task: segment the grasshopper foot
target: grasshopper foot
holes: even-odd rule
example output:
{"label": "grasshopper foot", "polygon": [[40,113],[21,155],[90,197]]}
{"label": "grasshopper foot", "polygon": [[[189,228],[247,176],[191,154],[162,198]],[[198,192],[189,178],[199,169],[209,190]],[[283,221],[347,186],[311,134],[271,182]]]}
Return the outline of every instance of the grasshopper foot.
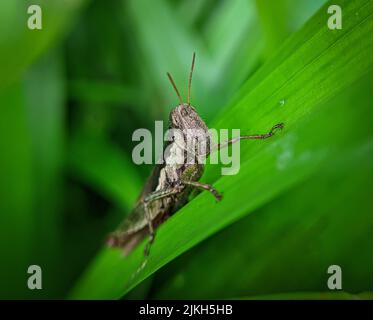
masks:
{"label": "grasshopper foot", "polygon": [[274,134],[276,130],[280,129],[281,131],[284,127],[284,123],[279,123],[272,127],[272,129],[271,129],[269,134],[272,135]]}
{"label": "grasshopper foot", "polygon": [[217,202],[220,202],[222,200],[223,196],[223,194],[218,192],[217,190],[212,188],[211,192],[214,196]]}

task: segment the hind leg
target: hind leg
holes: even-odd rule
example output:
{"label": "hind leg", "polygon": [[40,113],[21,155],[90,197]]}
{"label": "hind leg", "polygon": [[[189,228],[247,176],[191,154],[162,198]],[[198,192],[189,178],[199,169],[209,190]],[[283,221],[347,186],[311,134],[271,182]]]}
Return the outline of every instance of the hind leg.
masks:
{"label": "hind leg", "polygon": [[148,243],[146,244],[144,252],[144,255],[147,256],[149,255],[151,245],[154,241],[155,236],[155,232],[152,219],[150,210],[149,209],[149,204],[155,201],[160,200],[164,198],[169,197],[176,194],[180,192],[180,188],[171,188],[173,189],[168,189],[156,191],[150,194],[143,199],[144,209],[145,213],[144,215],[146,219],[148,227],[149,237]]}
{"label": "hind leg", "polygon": [[147,221],[148,226],[149,238],[144,250],[144,255],[147,256],[149,255],[151,245],[153,242],[155,237],[155,233],[152,220],[149,213],[148,204],[149,203],[145,202],[144,203],[145,216]]}
{"label": "hind leg", "polygon": [[198,189],[209,191],[215,198],[218,202],[221,201],[222,197],[222,196],[213,186],[199,182],[195,181],[185,181],[183,180],[182,182],[183,184],[191,186]]}

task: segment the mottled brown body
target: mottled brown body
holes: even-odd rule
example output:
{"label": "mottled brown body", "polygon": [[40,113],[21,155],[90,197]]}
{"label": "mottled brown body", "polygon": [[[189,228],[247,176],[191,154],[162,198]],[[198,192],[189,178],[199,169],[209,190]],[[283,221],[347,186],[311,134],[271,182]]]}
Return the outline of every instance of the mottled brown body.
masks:
{"label": "mottled brown body", "polygon": [[[208,128],[195,109],[190,103],[190,88],[195,57],[193,54],[192,66],[189,78],[188,97],[188,103],[183,103],[176,86],[169,74],[170,80],[180,100],[180,104],[170,112],[170,128],[177,130],[183,134],[174,136],[173,140],[167,145],[163,154],[164,163],[156,166],[148,180],[133,210],[118,229],[110,235],[107,242],[109,246],[122,248],[126,255],[140,242],[149,234],[149,241],[145,251],[145,255],[149,254],[150,245],[154,239],[156,228],[179,209],[186,204],[191,191],[195,188],[209,191],[220,202],[221,196],[212,186],[198,182],[202,175],[204,167],[199,156],[205,156],[209,155],[211,142]],[[218,149],[241,139],[262,139],[271,137],[276,129],[283,128],[283,124],[277,124],[268,134],[258,135],[240,136],[228,141],[222,145],[216,145],[214,149]],[[187,140],[196,142],[190,145],[185,143]],[[194,162],[188,161],[192,158]]]}
{"label": "mottled brown body", "polygon": [[[121,247],[125,253],[129,253],[149,232],[148,223],[145,207],[147,205],[148,219],[152,221],[155,228],[184,205],[187,201],[192,188],[191,186],[184,183],[198,181],[202,175],[204,166],[196,161],[196,164],[187,164],[186,158],[188,153],[184,148],[187,134],[191,135],[194,129],[202,130],[205,134],[206,141],[201,141],[201,135],[195,138],[209,146],[210,142],[210,137],[208,133],[208,128],[192,106],[187,104],[181,104],[172,110],[170,117],[170,128],[180,130],[183,134],[183,141],[173,140],[167,147],[168,152],[164,153],[164,164],[156,166],[148,180],[132,212],[118,229],[110,235],[108,242],[109,246]],[[184,161],[175,161],[176,154],[180,152],[181,148],[184,155]],[[151,201],[154,194],[161,198]]]}

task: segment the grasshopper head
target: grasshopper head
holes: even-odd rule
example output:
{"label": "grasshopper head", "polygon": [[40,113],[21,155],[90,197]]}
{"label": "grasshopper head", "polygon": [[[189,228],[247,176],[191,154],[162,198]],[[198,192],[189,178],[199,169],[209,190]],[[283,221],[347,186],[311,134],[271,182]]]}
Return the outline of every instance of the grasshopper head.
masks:
{"label": "grasshopper head", "polygon": [[189,129],[203,130],[204,132],[208,132],[208,128],[193,106],[188,104],[184,103],[179,105],[171,111],[170,116],[170,127],[173,128],[182,130]]}

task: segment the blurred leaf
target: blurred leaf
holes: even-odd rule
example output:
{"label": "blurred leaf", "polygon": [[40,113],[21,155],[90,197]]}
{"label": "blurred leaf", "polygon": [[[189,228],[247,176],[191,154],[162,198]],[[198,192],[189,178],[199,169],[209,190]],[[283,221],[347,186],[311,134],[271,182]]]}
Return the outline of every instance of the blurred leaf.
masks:
{"label": "blurred leaf", "polygon": [[[220,204],[215,203],[209,194],[203,193],[183,208],[160,227],[150,257],[142,271],[136,272],[143,259],[141,247],[126,259],[122,257],[120,251],[105,249],[101,251],[75,288],[71,297],[76,298],[118,298],[167,263],[211,235],[270,201],[280,194],[306,178],[334,159],[334,152],[348,152],[356,142],[363,137],[370,137],[370,121],[339,130],[346,120],[341,113],[337,113],[332,109],[336,121],[330,122],[330,116],[317,118],[318,112],[324,107],[326,102],[371,70],[373,66],[373,58],[370,53],[373,46],[373,40],[369,35],[373,29],[373,21],[369,18],[373,11],[373,4],[369,1],[352,2],[348,1],[337,1],[344,9],[344,26],[342,30],[331,31],[325,26],[325,6],[298,32],[287,41],[277,55],[247,81],[229,107],[220,114],[215,124],[220,128],[239,127],[257,131],[269,128],[276,123],[283,122],[287,125],[282,137],[278,136],[270,141],[255,143],[241,143],[241,170],[238,175],[221,177],[214,185],[224,193],[224,199]],[[217,178],[218,169],[208,166],[207,178],[211,181]],[[333,135],[333,140],[325,139]]]}
{"label": "blurred leaf", "polygon": [[75,175],[91,185],[110,199],[121,208],[127,211],[131,208],[141,190],[142,180],[137,173],[136,167],[126,154],[121,151],[120,148],[106,141],[99,141],[86,136],[78,136],[72,143],[68,161],[70,168]]}
{"label": "blurred leaf", "polygon": [[207,10],[211,9],[211,6],[213,6],[215,0],[198,0],[192,1],[186,0],[182,0],[178,5],[178,14],[179,16],[183,16],[184,18],[185,23],[190,27],[197,24],[198,20],[202,20],[204,17]]}
{"label": "blurred leaf", "polygon": [[[1,72],[0,81],[0,87],[15,81],[29,65],[49,47],[56,42],[58,38],[69,30],[68,26],[74,18],[78,11],[86,1],[85,0],[67,1],[29,0],[4,0],[0,2],[0,30],[4,30],[0,34],[0,68]],[[27,21],[30,16],[27,12],[27,8],[31,5],[40,5],[42,9],[42,30],[30,30],[27,26]],[[6,30],[11,30],[11,38]]]}
{"label": "blurred leaf", "polygon": [[290,34],[297,30],[305,22],[327,1],[325,0],[316,0],[312,1],[304,0],[279,0],[275,1],[265,0],[256,0],[259,15],[266,40],[266,48],[265,52],[267,56],[273,55]]}
{"label": "blurred leaf", "polygon": [[74,100],[86,103],[95,103],[124,105],[125,104],[142,103],[138,101],[143,98],[139,91],[135,88],[131,88],[127,87],[123,84],[119,83],[106,82],[86,80],[74,80],[69,83],[70,97]]}
{"label": "blurred leaf", "polygon": [[[161,94],[161,97],[154,96],[149,110],[157,110],[168,116],[169,111],[178,101],[174,92],[166,76],[168,71],[173,75],[182,96],[186,98],[188,75],[193,52],[197,52],[198,62],[198,72],[194,74],[193,87],[207,87],[203,83],[203,69],[209,67],[205,61],[205,49],[197,34],[194,34],[192,30],[188,29],[182,17],[178,18],[176,9],[172,9],[167,1],[161,0],[157,1],[157,5],[151,2],[144,0],[132,0],[124,2],[131,15],[133,25],[141,54],[141,60],[142,62],[140,66],[143,70],[143,77],[152,79],[152,86],[157,88],[156,92]],[[193,101],[198,102],[197,97]],[[157,64],[152,62],[157,60]]]}
{"label": "blurred leaf", "polygon": [[64,134],[65,114],[64,110],[65,98],[65,88],[63,68],[64,66],[62,58],[57,50],[46,54],[26,72],[24,81],[26,101],[25,100],[29,132],[32,142],[34,200],[33,213],[33,219],[36,226],[36,237],[38,242],[35,248],[34,260],[43,266],[49,266],[44,278],[46,285],[40,293],[52,297],[58,287],[56,282],[63,283],[64,277],[58,276],[61,262],[61,232],[62,212],[61,208],[62,180],[62,173],[64,154]]}
{"label": "blurred leaf", "polygon": [[[154,95],[148,107],[151,112],[158,109],[158,114],[168,115],[169,110],[179,102],[166,76],[167,70],[171,73],[185,101],[187,94],[187,83],[191,60],[193,52],[196,52],[196,67],[193,77],[192,102],[198,109],[202,117],[208,119],[212,118],[252,70],[257,62],[260,55],[261,44],[259,34],[258,22],[256,18],[254,2],[244,0],[224,1],[214,15],[210,17],[204,28],[203,37],[195,29],[190,27],[184,20],[184,16],[189,14],[188,11],[182,15],[174,8],[170,7],[166,1],[159,0],[156,7],[152,2],[141,0],[129,1],[127,6],[131,16],[141,52],[142,62],[140,66],[143,70],[143,77],[152,80],[152,85],[157,88],[156,92],[162,96]],[[240,15],[241,19],[234,19],[235,15]],[[226,39],[223,43],[220,39]]]}
{"label": "blurred leaf", "polygon": [[210,69],[209,80],[211,91],[211,96],[206,99],[209,107],[214,114],[222,107],[223,107],[257,65],[263,48],[263,38],[256,12],[255,4],[253,0],[232,0],[222,2],[208,21],[204,34],[210,51],[212,55],[211,63],[214,67]]}
{"label": "blurred leaf", "polygon": [[[2,115],[0,128],[1,150],[0,163],[2,180],[0,189],[1,223],[1,247],[2,259],[7,262],[2,266],[1,274],[5,278],[1,279],[2,288],[0,295],[7,298],[24,298],[32,295],[26,285],[27,269],[29,265],[37,263],[42,264],[49,259],[54,260],[52,255],[44,259],[53,247],[53,252],[59,253],[54,246],[56,244],[57,220],[58,212],[53,212],[55,198],[58,188],[57,184],[61,154],[61,117],[61,77],[54,57],[49,56],[37,65],[26,75],[27,79],[24,81],[25,72],[30,65],[59,39],[60,35],[69,30],[68,26],[84,1],[74,1],[54,2],[42,0],[38,1],[6,0],[0,2],[0,90]],[[29,30],[27,26],[27,7],[32,4],[40,4],[43,12],[43,30]],[[51,279],[58,280],[62,278],[55,275],[51,263],[49,272],[45,273],[46,289],[42,294],[53,296]],[[45,256],[41,259],[41,250]],[[46,197],[46,190],[51,197]],[[36,90],[32,85],[38,85]]]}
{"label": "blurred leaf", "polygon": [[25,273],[32,259],[31,253],[36,245],[35,223],[32,209],[34,205],[33,199],[34,193],[31,138],[28,131],[23,88],[19,82],[10,87],[5,91],[0,91],[1,110],[0,125],[0,148],[1,152],[0,159],[0,214],[0,224],[2,228],[0,235],[0,250],[3,263],[0,267],[0,298],[5,299],[25,297],[26,292],[24,278]]}

